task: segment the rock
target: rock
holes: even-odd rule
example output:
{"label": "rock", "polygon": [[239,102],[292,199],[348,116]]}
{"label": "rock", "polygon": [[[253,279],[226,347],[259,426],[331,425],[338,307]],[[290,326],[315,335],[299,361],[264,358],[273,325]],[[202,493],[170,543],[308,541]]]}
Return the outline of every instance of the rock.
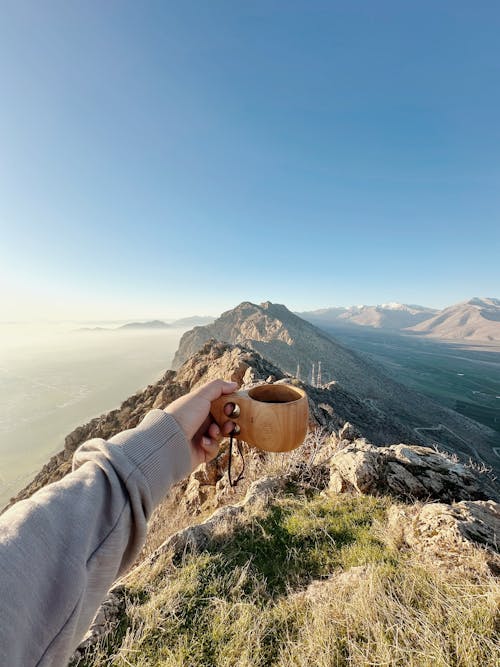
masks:
{"label": "rock", "polygon": [[193,515],[199,514],[203,505],[209,497],[212,487],[206,485],[202,485],[198,479],[191,477],[187,486],[181,502],[186,511]]}
{"label": "rock", "polygon": [[273,477],[267,476],[253,482],[250,486],[244,499],[241,504],[243,508],[254,508],[257,506],[261,507],[266,505],[277,495],[279,491],[283,489],[287,480],[283,477]]}
{"label": "rock", "polygon": [[85,636],[70,660],[70,664],[78,665],[81,661],[85,659],[85,654],[87,650],[92,649],[100,638],[112,631],[118,624],[119,618],[125,607],[125,600],[122,586],[116,586],[107,596],[99,608]]}
{"label": "rock", "polygon": [[215,462],[209,463],[203,463],[199,465],[191,475],[190,478],[198,480],[200,484],[204,485],[208,485],[215,486],[218,480],[218,468]]}
{"label": "rock", "polygon": [[500,505],[493,501],[463,501],[450,505],[442,503],[429,503],[422,506],[399,507],[393,506],[389,509],[388,516],[389,529],[408,545],[411,549],[426,554],[428,557],[446,567],[452,567],[463,564],[475,556],[474,545],[480,545],[487,554],[487,564],[496,574],[500,574],[499,538],[500,534]]}
{"label": "rock", "polygon": [[441,454],[422,446],[400,444],[387,447],[377,447],[359,438],[333,455],[330,461],[330,482],[329,487],[332,492],[387,493],[408,500],[425,500],[434,499],[448,502],[464,500],[498,500],[498,492],[488,478],[461,464],[453,462]]}
{"label": "rock", "polygon": [[251,385],[255,383],[259,380],[259,378],[255,371],[252,367],[248,367],[243,376],[242,381],[242,386],[246,386]]}
{"label": "rock", "polygon": [[346,422],[342,427],[339,432],[338,436],[339,440],[344,441],[352,442],[361,437],[361,434],[358,428],[357,428],[349,422]]}
{"label": "rock", "polygon": [[220,456],[208,463],[200,464],[190,476],[188,480],[186,488],[180,500],[183,507],[188,513],[195,514],[199,514],[202,510],[202,506],[210,499],[217,498],[217,485],[225,475],[227,464],[228,452],[223,452]]}
{"label": "rock", "polygon": [[383,466],[383,459],[378,448],[367,443],[363,440],[358,440],[354,444],[339,451],[331,458],[329,490],[337,493],[348,492],[369,493],[378,488],[379,483],[380,471]]}
{"label": "rock", "polygon": [[403,466],[398,463],[392,462],[388,462],[387,479],[387,484],[399,494],[404,497],[409,494],[413,497],[425,497],[427,494],[426,487],[410,472]]}

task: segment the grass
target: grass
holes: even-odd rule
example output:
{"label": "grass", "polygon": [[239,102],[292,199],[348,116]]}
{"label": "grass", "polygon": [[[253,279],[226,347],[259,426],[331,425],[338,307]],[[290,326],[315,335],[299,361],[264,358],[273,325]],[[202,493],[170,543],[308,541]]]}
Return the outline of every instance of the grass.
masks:
{"label": "grass", "polygon": [[[372,497],[316,497],[278,499],[267,509],[246,517],[216,535],[205,552],[187,554],[179,558],[164,554],[147,573],[143,568],[128,579],[126,612],[116,633],[90,658],[86,665],[145,666],[264,666],[315,665],[322,666],[372,665],[449,666],[474,665],[493,666],[499,647],[495,638],[499,622],[497,611],[499,588],[492,580],[470,581],[455,573],[445,573],[414,561],[390,548],[382,538],[389,499]],[[338,576],[354,566],[365,566],[350,577]],[[307,589],[312,580],[320,582]]]}

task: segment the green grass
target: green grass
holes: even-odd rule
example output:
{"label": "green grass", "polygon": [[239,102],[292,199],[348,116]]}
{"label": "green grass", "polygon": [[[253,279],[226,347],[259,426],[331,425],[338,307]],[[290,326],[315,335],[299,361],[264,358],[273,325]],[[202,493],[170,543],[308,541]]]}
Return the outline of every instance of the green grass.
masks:
{"label": "green grass", "polygon": [[317,497],[309,501],[291,499],[279,501],[261,516],[252,518],[230,536],[222,536],[211,543],[209,550],[213,557],[223,558],[223,569],[227,571],[248,566],[253,577],[265,592],[265,599],[282,595],[290,588],[295,589],[305,585],[308,581],[326,576],[336,568],[388,560],[391,556],[381,541],[374,534],[372,528],[374,520],[383,520],[387,501],[366,496],[361,498],[325,498]]}
{"label": "green grass", "polygon": [[[474,665],[494,666],[495,601],[487,585],[469,582],[461,575],[450,581],[431,568],[411,563],[381,540],[389,499],[366,496],[315,497],[278,499],[269,509],[245,518],[214,539],[205,552],[189,554],[177,559],[164,554],[149,572],[143,568],[129,579],[127,611],[115,635],[85,664],[90,665],[188,667],[294,665],[337,666],[379,664],[444,667]],[[361,564],[369,568],[351,583],[328,583],[328,576]],[[319,597],[300,594],[311,580],[324,580]]]}

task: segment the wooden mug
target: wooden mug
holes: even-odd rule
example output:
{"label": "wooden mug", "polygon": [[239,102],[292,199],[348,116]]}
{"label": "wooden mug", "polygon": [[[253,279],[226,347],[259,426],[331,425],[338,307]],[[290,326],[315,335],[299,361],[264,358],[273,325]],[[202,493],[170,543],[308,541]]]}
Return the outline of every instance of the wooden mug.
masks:
{"label": "wooden mug", "polygon": [[[230,420],[236,424],[234,435],[238,438],[265,451],[284,452],[289,451],[299,446],[304,440],[308,426],[308,401],[306,393],[301,389],[287,384],[263,384],[246,391],[241,391],[222,396],[211,403],[211,414],[218,425],[222,426],[225,421]],[[229,416],[224,413],[225,406],[229,403],[235,404],[234,410]]]}

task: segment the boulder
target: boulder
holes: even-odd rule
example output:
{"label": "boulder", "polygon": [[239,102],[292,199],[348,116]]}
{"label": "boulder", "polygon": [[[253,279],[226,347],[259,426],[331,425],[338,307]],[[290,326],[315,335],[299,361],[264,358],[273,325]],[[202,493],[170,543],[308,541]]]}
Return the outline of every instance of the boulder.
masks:
{"label": "boulder", "polygon": [[438,500],[446,502],[465,500],[498,500],[498,492],[489,478],[462,464],[450,460],[444,455],[426,447],[402,444],[379,448],[363,439],[358,439],[336,452],[330,460],[330,482],[329,487],[332,492],[376,493],[386,493],[408,500]]}
{"label": "boulder", "polygon": [[498,552],[500,543],[500,505],[493,501],[480,501],[463,501],[450,505],[442,503],[430,503],[419,506],[399,507],[393,504],[388,513],[389,531],[413,550],[425,554],[432,560],[448,567],[467,564],[471,559],[480,563],[474,545],[481,545],[486,564],[490,570],[500,575],[500,557]]}

